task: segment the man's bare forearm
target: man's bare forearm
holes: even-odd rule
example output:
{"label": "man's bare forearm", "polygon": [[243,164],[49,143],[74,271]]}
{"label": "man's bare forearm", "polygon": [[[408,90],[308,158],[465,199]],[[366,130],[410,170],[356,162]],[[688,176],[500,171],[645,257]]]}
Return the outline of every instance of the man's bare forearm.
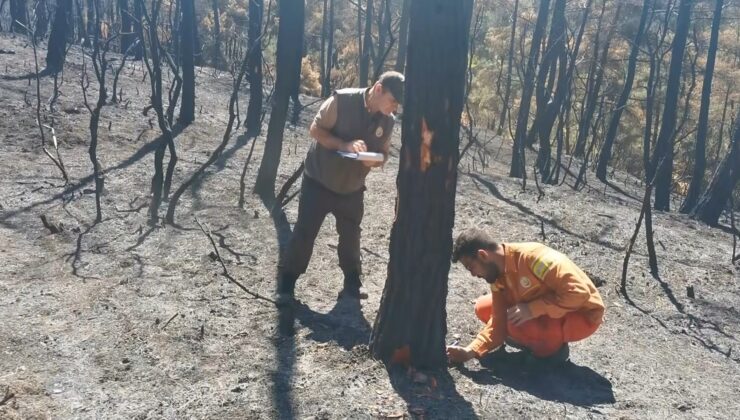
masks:
{"label": "man's bare forearm", "polygon": [[325,129],[320,127],[313,122],[310,128],[310,135],[321,145],[326,148],[330,150],[342,150],[346,147],[346,143],[339,138],[335,136],[329,131]]}

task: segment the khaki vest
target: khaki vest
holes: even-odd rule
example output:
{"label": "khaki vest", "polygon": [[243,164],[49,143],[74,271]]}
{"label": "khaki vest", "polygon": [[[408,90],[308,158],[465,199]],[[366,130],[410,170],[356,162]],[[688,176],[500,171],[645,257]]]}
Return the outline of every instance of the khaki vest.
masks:
{"label": "khaki vest", "polygon": [[[393,118],[379,113],[372,115],[368,113],[365,107],[364,94],[367,89],[361,88],[337,90],[334,94],[337,110],[337,119],[334,127],[330,130],[332,134],[345,142],[349,142],[359,139],[365,142],[369,152],[381,152],[384,138],[391,139],[383,134],[389,134],[394,122]],[[363,189],[365,185],[365,179],[370,170],[362,162],[344,158],[340,156],[335,151],[325,148],[315,140],[309,149],[305,162],[305,174],[331,191],[341,194],[349,194]]]}

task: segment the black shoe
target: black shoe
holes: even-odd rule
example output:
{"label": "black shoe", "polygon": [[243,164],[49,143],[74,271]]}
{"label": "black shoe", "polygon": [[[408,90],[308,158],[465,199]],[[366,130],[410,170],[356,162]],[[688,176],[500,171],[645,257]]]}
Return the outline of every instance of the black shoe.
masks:
{"label": "black shoe", "polygon": [[524,368],[530,371],[541,370],[550,370],[561,366],[569,361],[569,347],[568,343],[564,343],[558,351],[551,355],[546,357],[537,357],[528,351],[524,351]]}
{"label": "black shoe", "polygon": [[294,292],[295,286],[298,276],[294,275],[290,273],[282,273],[278,275],[277,287],[277,291],[276,302],[278,306],[283,306],[291,304],[295,302]]}
{"label": "black shoe", "polygon": [[344,284],[343,288],[339,293],[338,298],[367,299],[368,297],[367,293],[362,292],[361,289],[362,284],[361,282],[360,275],[358,271],[350,271],[344,273]]}

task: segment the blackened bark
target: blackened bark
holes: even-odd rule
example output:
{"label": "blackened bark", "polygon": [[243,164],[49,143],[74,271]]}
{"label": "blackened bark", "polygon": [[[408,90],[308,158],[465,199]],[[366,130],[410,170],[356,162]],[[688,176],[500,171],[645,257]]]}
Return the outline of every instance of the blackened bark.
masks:
{"label": "blackened bark", "polygon": [[194,69],[195,51],[195,39],[193,29],[197,23],[195,16],[194,0],[180,0],[181,8],[181,22],[179,26],[180,42],[180,61],[182,68],[182,77],[183,81],[182,94],[182,102],[179,117],[179,122],[184,125],[190,124],[194,121],[195,113],[195,73]]}
{"label": "blackened bark", "polygon": [[279,4],[279,17],[280,21],[278,33],[274,103],[270,118],[265,148],[256,181],[254,191],[264,199],[270,200],[274,198],[275,182],[280,161],[285,124],[287,118],[289,101],[292,95],[297,91],[300,81],[301,64],[304,29],[304,18],[305,8],[303,0],[282,0]]}
{"label": "blackened bark", "polygon": [[121,45],[120,52],[123,53],[127,52],[135,39],[135,35],[133,33],[133,22],[128,0],[118,0],[118,7],[121,23]]}
{"label": "blackened bark", "polygon": [[10,14],[12,23],[11,24],[11,31],[15,33],[22,34],[26,34],[26,29],[28,25],[27,19],[26,0],[10,0]]}
{"label": "blackened bark", "polygon": [[359,86],[364,87],[368,85],[369,72],[370,66],[370,57],[372,45],[372,34],[373,10],[373,0],[366,0],[365,19],[365,24],[363,40],[363,44],[360,61],[360,81]]}
{"label": "blackened bark", "polygon": [[370,340],[370,351],[377,358],[389,362],[407,357],[413,366],[428,368],[444,367],[447,362],[445,351],[447,280],[450,266],[459,148],[460,115],[463,109],[469,26],[472,12],[472,0],[451,2],[446,0],[413,0],[411,6],[405,108],[402,133],[401,163],[397,180],[397,216],[391,232],[388,276]]}
{"label": "blackened bark", "polygon": [[611,159],[613,146],[615,141],[622,113],[627,104],[632,89],[637,66],[637,59],[640,51],[640,47],[647,23],[649,11],[652,8],[653,0],[644,0],[643,6],[637,32],[633,41],[628,62],[628,66],[626,78],[623,89],[617,102],[608,127],[604,143],[601,150],[598,161],[596,171],[596,175],[599,180],[606,182],[608,165]]}
{"label": "blackened bark", "polygon": [[250,94],[246,120],[246,127],[248,135],[256,135],[260,131],[263,102],[262,71],[262,62],[261,31],[264,5],[263,0],[250,0],[249,5],[248,42],[248,56],[247,71],[250,87]]}
{"label": "blackened bark", "polygon": [[220,14],[220,10],[218,0],[212,0],[212,12],[214,16],[214,43],[212,47],[212,63],[214,67],[221,69],[225,69],[225,61],[221,49],[222,36],[221,35]]}
{"label": "blackened bark", "polygon": [[44,38],[48,30],[48,16],[46,0],[37,0],[35,7],[35,16],[36,20],[34,26],[34,37],[36,41]]}
{"label": "blackened bark", "polygon": [[673,141],[677,120],[678,98],[679,94],[683,61],[693,4],[693,0],[680,0],[678,15],[672,49],[668,78],[666,85],[666,92],[663,116],[656,146],[656,150],[653,161],[655,168],[655,199],[654,206],[655,210],[670,211],[670,196],[672,185],[673,159],[674,146]]}
{"label": "blackened bark", "polygon": [[46,71],[55,74],[62,70],[65,59],[67,39],[69,30],[69,19],[71,15],[72,7],[72,0],[57,0],[57,4],[53,23],[48,43],[48,47],[46,59]]}
{"label": "blackened bark", "polygon": [[399,72],[404,72],[406,59],[406,54],[408,41],[409,11],[411,0],[402,0],[400,21],[399,26],[399,40],[397,56],[395,67],[395,70]]}
{"label": "blackened bark", "polygon": [[534,89],[534,80],[541,43],[547,24],[550,0],[540,0],[539,5],[537,21],[533,32],[529,57],[528,57],[526,70],[523,82],[522,96],[517,121],[509,176],[526,179],[525,158],[524,150],[528,124],[529,120],[530,104]]}
{"label": "blackened bark", "polygon": [[702,90],[701,104],[696,139],[694,161],[694,168],[691,182],[685,199],[680,210],[681,213],[689,214],[698,201],[700,192],[703,186],[704,176],[706,169],[706,139],[708,128],[708,118],[712,87],[712,83],[717,49],[723,4],[723,0],[716,0],[706,67],[705,69]]}
{"label": "blackened bark", "polygon": [[502,107],[499,119],[499,123],[497,131],[497,135],[501,135],[509,110],[509,106],[511,90],[512,72],[516,31],[516,27],[518,19],[518,14],[519,0],[515,0],[514,8],[512,16],[512,24],[509,47],[507,58],[507,73]]}
{"label": "blackened bark", "polygon": [[329,14],[327,18],[327,47],[326,51],[325,64],[322,64],[324,71],[324,78],[322,81],[322,97],[328,97],[331,92],[331,72],[334,67],[335,54],[334,41],[334,6],[335,0],[329,0]]}

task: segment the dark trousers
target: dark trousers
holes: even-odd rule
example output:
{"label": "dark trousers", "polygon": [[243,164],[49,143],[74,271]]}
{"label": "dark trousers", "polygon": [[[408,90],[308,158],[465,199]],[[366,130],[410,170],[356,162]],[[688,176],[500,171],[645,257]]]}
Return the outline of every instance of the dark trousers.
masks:
{"label": "dark trousers", "polygon": [[356,272],[361,273],[360,249],[361,223],[364,211],[364,188],[359,191],[349,194],[338,194],[326,188],[316,181],[304,175],[299,203],[298,216],[292,236],[280,261],[279,267],[280,273],[288,273],[297,276],[303,274],[306,270],[313,251],[315,239],[327,214],[332,213],[335,217],[338,236],[338,250],[339,264],[344,273]]}

